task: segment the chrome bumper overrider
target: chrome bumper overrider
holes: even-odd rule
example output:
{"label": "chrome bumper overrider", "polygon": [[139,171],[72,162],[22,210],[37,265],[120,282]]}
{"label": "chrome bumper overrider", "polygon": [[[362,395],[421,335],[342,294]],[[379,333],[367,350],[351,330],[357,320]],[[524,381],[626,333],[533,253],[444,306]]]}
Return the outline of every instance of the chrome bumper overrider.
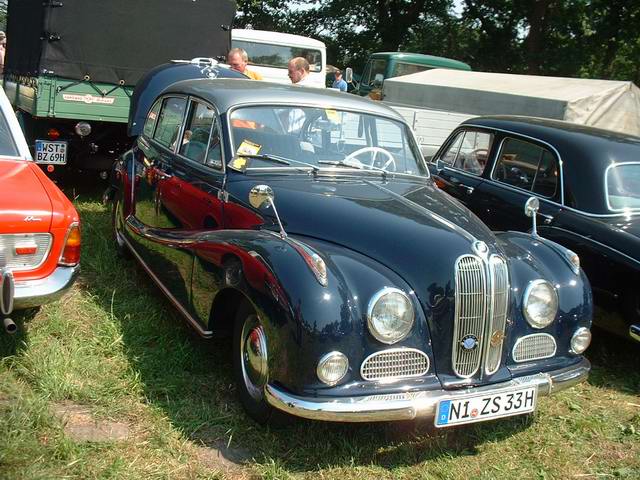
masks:
{"label": "chrome bumper overrider", "polygon": [[265,390],[267,402],[274,407],[295,416],[318,420],[342,422],[356,422],[410,420],[417,418],[434,418],[439,400],[454,399],[470,394],[498,393],[520,387],[537,386],[538,396],[550,395],[587,379],[591,367],[590,362],[583,358],[580,362],[569,367],[549,372],[526,376],[509,381],[480,387],[455,390],[422,391],[376,395],[361,397],[329,398],[304,398],[292,395],[272,385],[266,385]]}
{"label": "chrome bumper overrider", "polygon": [[45,304],[56,300],[62,296],[71,286],[79,273],[79,265],[71,267],[66,267],[60,266],[50,275],[44,279],[27,281],[15,281],[14,305],[14,309],[21,309],[33,307]]}

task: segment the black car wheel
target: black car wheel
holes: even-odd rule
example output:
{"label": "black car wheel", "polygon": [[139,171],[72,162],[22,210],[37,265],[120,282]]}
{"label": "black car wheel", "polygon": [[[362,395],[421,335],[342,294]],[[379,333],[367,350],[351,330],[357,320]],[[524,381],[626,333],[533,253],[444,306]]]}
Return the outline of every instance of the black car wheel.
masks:
{"label": "black car wheel", "polygon": [[267,424],[278,426],[288,423],[287,415],[269,406],[264,396],[264,388],[268,381],[268,356],[267,341],[264,328],[250,303],[245,301],[237,311],[234,329],[233,358],[234,377],[240,401],[247,413],[256,421],[261,424]]}
{"label": "black car wheel", "polygon": [[112,203],[113,205],[111,219],[112,235],[118,256],[123,258],[127,258],[130,254],[130,253],[121,236],[117,228],[119,219],[121,205],[121,201],[117,193]]}

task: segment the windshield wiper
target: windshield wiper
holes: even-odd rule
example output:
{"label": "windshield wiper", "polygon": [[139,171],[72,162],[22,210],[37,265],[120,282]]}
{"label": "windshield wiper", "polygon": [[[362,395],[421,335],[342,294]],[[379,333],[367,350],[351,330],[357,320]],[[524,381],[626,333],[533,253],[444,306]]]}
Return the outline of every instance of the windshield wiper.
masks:
{"label": "windshield wiper", "polygon": [[254,159],[263,160],[290,166],[292,163],[308,167],[316,174],[318,170],[318,166],[312,164],[300,161],[271,154],[241,154],[237,157],[251,158]]}
{"label": "windshield wiper", "polygon": [[364,164],[358,161],[354,162],[341,160],[341,161],[321,160],[317,163],[325,165],[337,166],[350,168],[354,168],[358,170],[367,169],[381,172],[384,180],[386,177],[389,172],[384,169],[370,165]]}

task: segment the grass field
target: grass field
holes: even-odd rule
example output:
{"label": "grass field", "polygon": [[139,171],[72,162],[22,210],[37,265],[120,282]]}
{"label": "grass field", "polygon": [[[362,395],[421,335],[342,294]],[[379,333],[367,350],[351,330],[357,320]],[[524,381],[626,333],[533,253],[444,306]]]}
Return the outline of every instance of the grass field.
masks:
{"label": "grass field", "polygon": [[14,315],[21,331],[12,337],[0,333],[0,479],[163,479],[221,478],[458,479],[640,478],[640,348],[600,333],[588,355],[594,366],[590,381],[553,397],[541,398],[536,416],[522,417],[436,432],[428,423],[337,425],[299,421],[284,430],[266,430],[247,418],[236,401],[227,344],[202,341],[189,332],[175,311],[141,270],[118,259],[110,239],[108,209],[91,197],[81,197],[75,202],[83,220],[82,276],[69,295],[55,304]]}

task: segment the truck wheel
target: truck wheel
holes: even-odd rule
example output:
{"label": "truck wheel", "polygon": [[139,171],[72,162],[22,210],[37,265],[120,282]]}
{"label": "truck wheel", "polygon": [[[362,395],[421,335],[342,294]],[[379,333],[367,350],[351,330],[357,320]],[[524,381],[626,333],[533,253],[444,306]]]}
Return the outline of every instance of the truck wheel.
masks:
{"label": "truck wheel", "polygon": [[117,227],[118,226],[120,211],[121,201],[117,193],[112,202],[113,207],[112,208],[111,217],[112,235],[117,253],[119,257],[124,258],[129,258],[131,255],[120,234]]}
{"label": "truck wheel", "polygon": [[270,406],[266,401],[264,394],[264,387],[268,381],[268,356],[267,341],[264,329],[254,309],[248,301],[244,301],[236,313],[233,341],[233,363],[234,377],[240,401],[248,415],[262,425],[282,426],[290,422],[290,417]]}

